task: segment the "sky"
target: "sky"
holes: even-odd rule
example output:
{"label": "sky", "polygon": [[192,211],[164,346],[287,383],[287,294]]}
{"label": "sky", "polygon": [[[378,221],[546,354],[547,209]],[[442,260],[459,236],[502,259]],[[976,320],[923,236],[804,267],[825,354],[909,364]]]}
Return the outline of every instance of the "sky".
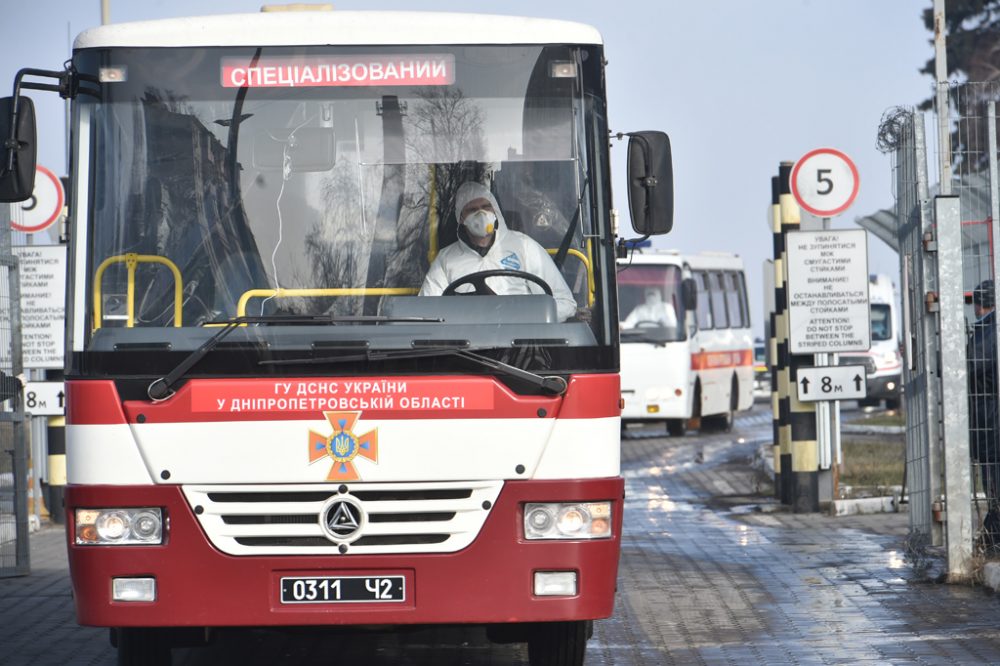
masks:
{"label": "sky", "polygon": [[[770,182],[781,161],[795,161],[813,149],[831,146],[849,155],[858,167],[861,188],[853,206],[834,220],[833,228],[856,228],[853,220],[893,205],[891,162],[876,149],[877,127],[884,112],[895,106],[914,106],[932,93],[932,79],[917,72],[933,54],[931,35],[923,26],[921,13],[933,0],[621,0],[611,3],[596,0],[476,2],[468,0],[370,1],[334,0],[335,10],[415,10],[496,13],[578,21],[597,27],[605,40],[609,115],[612,132],[660,129],[670,134],[674,163],[675,211],[674,230],[654,245],[687,252],[720,251],[739,253],[746,264],[755,332],[763,332],[762,263],[771,256]],[[31,0],[0,23],[0,85],[10,86],[19,67],[58,69],[71,53],[71,41],[81,30],[100,24],[100,0]],[[112,23],[191,15],[258,12],[262,0],[111,0]],[[63,104],[56,94],[32,92],[38,117],[39,163],[61,175],[66,173]],[[898,285],[898,257],[873,235],[869,241],[869,272],[889,273]],[[623,143],[612,151],[615,204],[628,227]],[[931,140],[929,156],[936,160],[936,148]]]}

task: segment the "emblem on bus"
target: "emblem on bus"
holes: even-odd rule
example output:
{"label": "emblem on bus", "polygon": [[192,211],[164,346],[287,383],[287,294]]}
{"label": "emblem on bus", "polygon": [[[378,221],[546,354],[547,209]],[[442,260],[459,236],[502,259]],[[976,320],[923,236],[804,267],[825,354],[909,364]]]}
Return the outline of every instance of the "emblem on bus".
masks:
{"label": "emblem on bus", "polygon": [[359,456],[377,464],[378,460],[378,443],[377,428],[362,434],[355,434],[353,430],[362,412],[324,412],[325,417],[333,428],[333,434],[325,435],[312,430],[309,431],[309,465],[327,457],[334,461],[327,477],[328,481],[355,481],[361,478],[355,465],[355,459]]}
{"label": "emblem on bus", "polygon": [[319,516],[320,524],[327,538],[337,543],[348,543],[357,539],[361,534],[362,529],[367,522],[365,514],[359,503],[350,497],[342,496],[337,496],[323,506]]}

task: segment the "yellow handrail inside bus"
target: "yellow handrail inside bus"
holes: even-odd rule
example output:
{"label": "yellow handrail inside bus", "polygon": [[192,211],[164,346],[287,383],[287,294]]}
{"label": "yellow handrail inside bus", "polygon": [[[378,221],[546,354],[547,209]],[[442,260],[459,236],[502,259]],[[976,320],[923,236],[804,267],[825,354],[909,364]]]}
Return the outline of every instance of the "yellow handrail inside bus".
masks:
{"label": "yellow handrail inside bus", "polygon": [[373,296],[396,295],[416,295],[420,290],[416,288],[315,288],[293,289],[278,288],[280,289],[255,289],[244,292],[240,297],[237,308],[237,316],[245,316],[247,303],[254,298],[322,297],[327,296]]}
{"label": "yellow handrail inside bus", "polygon": [[127,327],[135,327],[135,273],[139,263],[155,263],[163,265],[169,268],[173,274],[175,302],[174,307],[174,327],[182,327],[183,285],[183,280],[179,269],[173,262],[165,257],[154,255],[144,255],[133,253],[110,256],[100,264],[95,274],[94,287],[94,314],[93,331],[102,327],[102,279],[105,271],[111,264],[125,262],[127,269]]}
{"label": "yellow handrail inside bus", "polygon": [[[595,295],[595,286],[593,273],[590,259],[582,252],[576,249],[567,249],[567,254],[575,257],[581,261],[586,269],[587,273],[588,291],[588,305],[593,306]],[[548,254],[555,256],[558,253],[558,249],[547,249]]]}
{"label": "yellow handrail inside bus", "polygon": [[428,262],[432,264],[438,253],[438,234],[439,222],[437,208],[437,198],[436,169],[434,165],[430,165],[430,181],[428,217],[429,215],[429,237]]}

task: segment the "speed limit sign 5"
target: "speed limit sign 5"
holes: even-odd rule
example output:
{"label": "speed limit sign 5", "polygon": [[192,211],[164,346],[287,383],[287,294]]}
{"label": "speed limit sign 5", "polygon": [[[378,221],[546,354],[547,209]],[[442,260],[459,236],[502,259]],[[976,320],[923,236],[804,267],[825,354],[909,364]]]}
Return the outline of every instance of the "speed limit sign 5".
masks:
{"label": "speed limit sign 5", "polygon": [[790,177],[792,193],[802,208],[819,217],[831,217],[842,213],[852,204],[858,193],[859,187],[859,178],[856,166],[849,157],[840,151],[830,148],[822,148],[809,152],[796,162]]}

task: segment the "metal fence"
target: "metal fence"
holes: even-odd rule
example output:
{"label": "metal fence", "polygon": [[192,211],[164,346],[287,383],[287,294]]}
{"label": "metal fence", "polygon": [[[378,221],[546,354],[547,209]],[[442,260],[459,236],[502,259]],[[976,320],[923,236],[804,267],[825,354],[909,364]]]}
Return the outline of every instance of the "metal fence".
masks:
{"label": "metal fence", "polygon": [[[909,494],[911,539],[939,544],[947,537],[950,572],[970,573],[970,553],[1000,557],[1000,401],[998,397],[997,320],[991,312],[997,301],[995,284],[1000,256],[995,250],[1000,243],[1000,180],[998,165],[996,105],[1000,97],[1000,83],[968,83],[950,86],[947,112],[950,146],[943,148],[951,158],[950,189],[953,199],[934,201],[928,178],[928,155],[923,114],[899,109],[883,118],[879,134],[880,147],[892,155],[896,201],[895,215],[904,311],[904,380],[905,384],[907,489]],[[948,529],[943,532],[935,515],[947,516]],[[958,297],[950,305],[951,293]]]}
{"label": "metal fence", "polygon": [[940,360],[935,304],[926,300],[925,293],[937,291],[937,269],[935,252],[928,252],[924,242],[925,235],[932,230],[932,212],[929,207],[929,193],[925,131],[923,115],[907,109],[898,109],[884,117],[879,134],[880,149],[891,153],[894,173],[896,238],[899,255],[902,314],[903,375],[905,390],[903,395],[906,418],[906,488],[909,504],[910,542],[915,551],[928,544],[940,545],[942,541],[941,525],[933,520],[935,501],[941,496],[940,459],[933,453],[939,450]]}
{"label": "metal fence", "polygon": [[[19,377],[23,375],[21,352],[20,286],[17,260],[12,253],[9,225],[0,229],[0,577],[26,575],[29,571],[28,526],[28,458],[21,384]],[[0,206],[0,212],[7,216],[7,206]]]}
{"label": "metal fence", "polygon": [[966,299],[969,429],[973,510],[972,524],[976,550],[985,553],[1000,551],[1000,452],[997,390],[997,324],[995,315],[990,313],[996,302],[994,279],[997,273],[998,212],[997,189],[1000,185],[997,172],[996,100],[1000,99],[1000,86],[994,83],[968,83],[951,87],[950,108],[953,130],[952,134],[953,192],[959,197],[962,231],[962,284]]}

